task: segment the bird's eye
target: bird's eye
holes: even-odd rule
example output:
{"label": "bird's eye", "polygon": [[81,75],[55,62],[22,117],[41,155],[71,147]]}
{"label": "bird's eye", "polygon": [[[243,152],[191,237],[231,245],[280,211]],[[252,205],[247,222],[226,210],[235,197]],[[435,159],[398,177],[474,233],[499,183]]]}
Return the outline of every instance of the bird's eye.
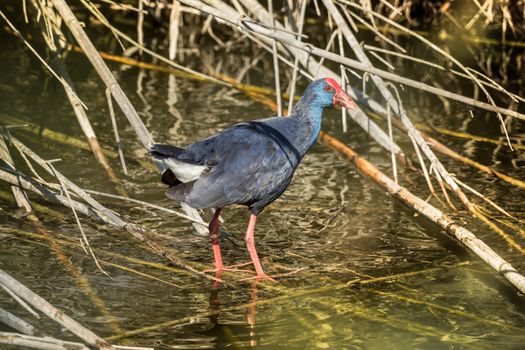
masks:
{"label": "bird's eye", "polygon": [[332,92],[333,90],[333,89],[330,85],[326,85],[324,88],[324,91],[328,92]]}

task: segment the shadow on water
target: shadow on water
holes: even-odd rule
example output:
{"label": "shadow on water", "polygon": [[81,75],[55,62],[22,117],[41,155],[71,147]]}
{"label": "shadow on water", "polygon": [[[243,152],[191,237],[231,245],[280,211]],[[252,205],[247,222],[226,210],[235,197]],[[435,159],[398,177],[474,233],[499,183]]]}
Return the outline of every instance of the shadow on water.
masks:
{"label": "shadow on water", "polygon": [[[318,144],[305,157],[286,193],[261,214],[255,235],[258,250],[269,273],[287,275],[274,284],[243,282],[224,287],[164,265],[164,261],[120,231],[80,218],[97,255],[112,278],[103,277],[78,244],[78,230],[68,211],[33,197],[34,203],[44,205],[61,215],[41,214],[42,223],[68,260],[89,283],[90,290],[58,259],[52,241],[16,215],[15,205],[7,197],[0,199],[0,266],[55,305],[103,337],[125,345],[151,346],[160,349],[340,349],[415,348],[438,349],[488,348],[521,349],[525,341],[525,306],[523,298],[453,239],[400,204],[392,202],[331,151]],[[163,74],[110,64],[156,140],[182,146],[240,121],[269,116],[273,113],[241,93],[217,86],[178,78],[174,80]],[[0,30],[0,101],[0,113],[83,138],[60,86],[46,76],[39,65],[6,33]],[[194,236],[190,224],[176,217],[115,200],[101,199],[105,204],[162,236],[176,254],[202,270],[211,266],[213,258],[207,237]],[[47,159],[62,158],[56,167],[84,188],[113,192],[115,186],[104,177],[89,152],[20,132],[20,138]],[[105,98],[100,82],[82,57],[72,53],[66,62],[103,145],[115,144]],[[418,95],[407,93],[407,105],[422,122],[500,138],[499,128],[485,129],[483,120],[469,120],[444,112],[440,105],[421,106],[413,102]],[[130,196],[172,208],[157,174],[130,162],[128,176],[118,173]],[[354,125],[347,135],[341,131],[339,113],[328,110],[322,128],[346,141],[388,173],[390,159]],[[249,214],[245,208],[234,207],[224,210],[225,230],[232,235],[222,241],[225,264],[249,260],[242,237]],[[512,208],[522,208],[525,196],[467,167],[445,160],[447,167]],[[519,178],[524,172],[507,158],[519,157],[490,146],[446,138],[447,144]],[[520,270],[525,270],[523,257],[510,250],[505,241],[474,221],[455,214]],[[0,293],[0,306],[35,322],[47,335],[72,338],[50,322],[33,320],[6,295]],[[119,124],[126,154],[134,158],[147,157],[121,115]],[[425,189],[424,180],[409,174],[400,180],[412,189]],[[232,281],[246,276],[224,273],[225,280]],[[105,303],[97,305],[89,290]],[[6,192],[10,189],[2,184],[0,190]],[[100,48],[108,44],[101,39]]]}

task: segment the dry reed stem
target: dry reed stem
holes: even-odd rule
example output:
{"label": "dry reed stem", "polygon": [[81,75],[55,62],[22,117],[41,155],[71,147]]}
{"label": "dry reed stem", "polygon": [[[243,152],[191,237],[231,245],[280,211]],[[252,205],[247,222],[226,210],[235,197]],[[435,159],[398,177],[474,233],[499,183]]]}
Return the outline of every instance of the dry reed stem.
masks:
{"label": "dry reed stem", "polygon": [[139,204],[144,207],[152,208],[172,214],[193,222],[205,226],[209,225],[203,221],[197,221],[190,217],[174,210],[157,205],[128,197],[121,196],[103,192],[83,189],[88,193],[104,197],[116,199],[133,203]]}
{"label": "dry reed stem", "polygon": [[410,138],[414,148],[424,176],[428,187],[430,191],[432,196],[433,196],[439,200],[439,198],[436,193],[428,172],[426,165],[420,151],[419,147],[416,142],[413,138]]}
{"label": "dry reed stem", "polygon": [[[373,17],[376,17],[389,24],[408,33],[424,43],[429,47],[453,63],[465,72],[476,84],[484,93],[490,103],[489,105],[496,107],[492,97],[484,86],[474,74],[474,70],[465,66],[454,57],[447,52],[425,38],[407,28],[402,26],[396,22],[377,13],[371,10],[350,2],[347,0],[336,0],[342,3],[357,8]],[[500,121],[501,125],[510,147],[512,151],[512,147],[505,123],[501,114],[501,111],[493,110],[497,115]]]}
{"label": "dry reed stem", "polygon": [[[455,131],[440,127],[430,126],[420,123],[416,123],[416,127],[420,130],[428,131],[432,131],[439,134],[456,137],[457,138],[465,139],[480,142],[494,144],[499,146],[503,146],[507,144],[507,142],[476,135],[461,131]],[[513,148],[516,150],[525,150],[525,145],[516,143],[512,143]]]}
{"label": "dry reed stem", "polygon": [[[42,205],[36,202],[32,202],[32,206],[37,213],[41,213],[57,220],[57,221],[64,222],[66,219],[66,215],[47,206]],[[5,205],[12,203],[16,205],[16,203],[11,193],[9,193],[0,189],[0,200],[2,200]]]}
{"label": "dry reed stem", "polygon": [[[137,23],[137,40],[141,47],[142,45],[143,47],[144,39],[143,28],[144,16],[144,12],[143,7],[144,3],[143,0],[138,0]],[[139,47],[139,54],[142,55],[142,51]]]}
{"label": "dry reed stem", "polygon": [[[282,117],[283,113],[282,102],[281,89],[279,69],[279,63],[277,51],[277,42],[274,40],[272,40],[272,48],[273,62],[274,72],[275,86],[277,106],[277,115]],[[273,0],[268,0],[268,11],[270,14],[270,22],[272,27],[275,27],[275,23],[273,13]]]}
{"label": "dry reed stem", "polygon": [[45,350],[88,350],[90,349],[83,344],[75,342],[65,341],[53,338],[47,336],[43,337],[32,336],[9,332],[0,332],[0,344],[4,344],[24,347]]}
{"label": "dry reed stem", "polygon": [[506,174],[499,171],[493,169],[488,166],[479,163],[466,157],[462,156],[456,152],[452,150],[443,144],[427,135],[423,134],[425,140],[432,148],[441,153],[451,158],[462,162],[490,175],[495,176],[504,181],[518,188],[525,189],[525,182],[519,179],[514,178]]}
{"label": "dry reed stem", "polygon": [[[69,206],[73,206],[78,210],[84,214],[97,216],[105,222],[125,230],[138,240],[144,243],[156,252],[161,256],[166,258],[175,264],[188,270],[199,276],[215,281],[224,282],[193,268],[177,256],[168,251],[158,243],[149,238],[150,234],[145,229],[138,225],[129,223],[123,220],[112,211],[100,204],[82,189],[65,177],[59,172],[51,168],[48,163],[16,139],[10,136],[4,135],[4,137],[8,137],[12,144],[35,161],[51,174],[55,176],[76,194],[90,205],[87,207],[82,204],[55,194],[44,188],[25,179],[21,184],[24,188],[32,190],[54,201],[58,200],[62,204]],[[13,175],[0,171],[0,174],[3,179],[18,186],[18,182],[12,179]],[[195,224],[201,226],[201,224]]]}
{"label": "dry reed stem", "polygon": [[17,331],[26,335],[34,335],[37,333],[37,329],[33,326],[15,315],[1,308],[0,309],[0,322],[4,324]]}
{"label": "dry reed stem", "polygon": [[501,207],[484,195],[474,189],[466,184],[460,181],[459,181],[456,176],[455,180],[458,184],[472,193],[479,197],[486,202],[495,209],[505,215],[515,220],[519,221],[519,219],[513,216]]}
{"label": "dry reed stem", "polygon": [[[292,69],[292,78],[290,84],[290,88],[288,106],[288,110],[287,115],[290,115],[292,111],[294,101],[298,69],[299,62],[299,58],[297,55],[294,60],[294,65]],[[302,34],[304,26],[304,22],[306,7],[307,0],[302,0],[300,4],[300,9],[299,20],[297,24],[299,34]],[[301,36],[298,36],[297,40],[301,41],[302,40]]]}
{"label": "dry reed stem", "polygon": [[18,296],[22,298],[53,320],[59,323],[88,344],[102,350],[116,350],[109,343],[92,332],[62,312],[18,281],[2,270],[0,270],[0,284],[8,288]]}
{"label": "dry reed stem", "polygon": [[[422,137],[406,114],[397,93],[397,100],[390,91],[384,81],[378,76],[372,74],[371,78],[388,105],[393,111],[398,116],[405,127],[410,137],[414,139],[427,158],[430,160],[431,164],[438,173],[454,191],[458,196],[467,209],[472,205],[455,182],[448,172],[433,153],[425,142]],[[367,68],[373,68],[373,65],[364,52],[357,39],[334,4],[333,0],[323,0],[324,5],[340,29],[343,33],[346,40],[354,52],[360,62],[364,64]],[[453,206],[446,194],[445,196],[448,202]],[[394,174],[396,175],[395,169]]]}
{"label": "dry reed stem", "polygon": [[[51,0],[54,6],[60,14],[73,35],[99,75],[110,90],[113,96],[124,114],[132,126],[139,139],[145,148],[148,149],[155,143],[153,139],[128,98],[123,91],[113,75],[100,56],[73,13],[64,0]],[[190,216],[196,219],[200,219],[200,215],[194,208],[182,208]],[[207,233],[207,229],[194,225],[194,228],[201,234]]]}
{"label": "dry reed stem", "polygon": [[[62,84],[65,89],[69,88],[67,84],[64,81],[49,65],[38,53],[21,34],[13,24],[9,20],[0,9],[0,15],[11,29],[17,37],[21,39],[25,45],[54,77]],[[79,98],[72,90],[71,92],[76,98],[83,107],[86,108],[82,101]]]}
{"label": "dry reed stem", "polygon": [[37,319],[40,319],[40,315],[30,306],[21,298],[15,293],[5,286],[0,283],[0,287],[6,292],[21,306],[29,313]]}
{"label": "dry reed stem", "polygon": [[[48,128],[44,126],[23,122],[23,120],[0,113],[0,120],[4,121],[4,124],[24,124],[24,127],[18,129],[17,133],[27,134],[29,133],[35,136],[38,136],[68,146],[88,151],[90,151],[90,145],[86,142],[80,139]],[[127,161],[131,161],[142,166],[144,169],[151,170],[157,170],[156,166],[145,160],[126,157]],[[110,158],[117,159],[119,156],[117,152],[103,148],[101,149],[104,155]]]}
{"label": "dry reed stem", "polygon": [[[281,46],[279,47],[286,54],[290,51],[294,57],[298,57],[301,64],[310,72],[313,77],[307,77],[310,79],[317,77],[330,77],[335,79],[339,79],[339,75],[320,64],[312,58],[308,51],[301,50],[294,47],[288,47],[288,50]],[[350,111],[351,118],[375,140],[386,149],[390,149],[390,145],[388,137],[385,132],[362,111],[359,106],[354,110]],[[205,5],[193,0],[184,1],[191,6],[197,6],[201,11],[221,14],[226,16],[228,21],[242,31],[249,28],[239,22],[243,16],[220,0],[206,0],[207,3],[213,4],[219,11],[211,7]],[[272,23],[270,13],[255,0],[240,0],[241,3],[257,18],[265,25]],[[404,155],[401,149],[396,144],[396,152],[398,155],[398,159],[405,159]],[[296,41],[294,36],[286,33],[277,33],[289,39]],[[352,97],[356,98],[356,95],[352,89],[347,91]],[[276,21],[276,27],[283,28],[281,24]],[[273,33],[262,26],[261,28],[268,33]],[[270,40],[266,37],[261,37],[262,40]],[[256,23],[250,20],[252,24]],[[238,23],[241,27],[237,27]]]}
{"label": "dry reed stem", "polygon": [[[94,253],[89,242],[79,218],[75,210],[73,205],[70,205],[78,228],[81,234],[81,242],[83,242],[83,246],[86,254],[91,256],[96,266],[99,270],[101,272],[105,275],[109,277],[110,276],[100,265],[97,258]],[[56,175],[56,169],[49,162],[49,165],[54,173],[55,173],[55,177],[59,182],[62,192],[64,192],[68,201],[71,203],[71,197],[67,188],[64,183],[60,177]]]}
{"label": "dry reed stem", "polygon": [[102,150],[95,132],[83,107],[78,102],[75,97],[71,92],[76,93],[71,79],[64,63],[58,55],[58,53],[55,53],[55,68],[69,88],[70,89],[65,89],[66,94],[76,116],[79,124],[86,138],[96,160],[102,167],[105,171],[110,180],[119,184],[119,180],[115,173],[109,164]]}
{"label": "dry reed stem", "polygon": [[[315,56],[324,57],[334,62],[343,64],[349,67],[378,76],[385,79],[389,80],[421,90],[478,108],[502,114],[525,121],[525,114],[506,108],[500,107],[445,90],[416,81],[379,69],[368,66],[362,63],[316,47],[307,43],[300,42],[291,37],[279,32],[274,32],[269,30],[260,24],[251,20],[245,20],[239,16],[233,17],[214,8],[206,5],[196,0],[178,0],[187,5],[214,16],[241,30],[247,30],[265,37],[277,40],[283,44],[292,48],[296,48]],[[249,6],[254,6],[252,2],[257,2],[254,0],[240,0],[243,2],[249,2]],[[383,110],[380,105],[376,105],[378,110]],[[365,101],[366,104],[373,105],[370,101]],[[257,11],[261,10],[257,7]]]}
{"label": "dry reed stem", "polygon": [[181,18],[181,7],[179,1],[173,0],[172,7],[170,12],[169,27],[169,54],[168,56],[170,60],[174,60],[176,56],[177,46],[179,34],[179,29]]}
{"label": "dry reed stem", "polygon": [[[346,91],[349,87],[348,80],[347,78],[345,66],[341,65],[339,66],[341,75],[340,79],[341,85]],[[339,52],[341,56],[345,56],[344,51],[343,38],[343,34],[340,28],[337,32],[338,44],[339,48]],[[347,131],[347,108],[341,108],[341,115],[343,131],[345,134]],[[394,143],[391,135],[387,135],[389,136],[390,148],[394,158],[395,158]]]}
{"label": "dry reed stem", "polygon": [[[31,204],[30,204],[26,194],[22,188],[15,186],[11,186],[11,190],[15,199],[17,206],[22,209],[25,214],[32,214],[32,209]],[[4,161],[11,169],[15,170],[14,162],[11,156],[8,148],[3,138],[0,136],[0,159]],[[34,214],[29,218],[33,221],[39,220]]]}
{"label": "dry reed stem", "polygon": [[74,200],[68,201],[66,197],[54,192],[32,179],[17,171],[13,173],[10,169],[4,169],[0,168],[0,179],[6,182],[24,189],[24,190],[33,192],[46,198],[56,203],[61,204],[69,208],[71,205],[75,206],[75,210],[82,213],[84,215],[89,216],[99,221],[103,221],[100,215],[95,211],[84,204]]}

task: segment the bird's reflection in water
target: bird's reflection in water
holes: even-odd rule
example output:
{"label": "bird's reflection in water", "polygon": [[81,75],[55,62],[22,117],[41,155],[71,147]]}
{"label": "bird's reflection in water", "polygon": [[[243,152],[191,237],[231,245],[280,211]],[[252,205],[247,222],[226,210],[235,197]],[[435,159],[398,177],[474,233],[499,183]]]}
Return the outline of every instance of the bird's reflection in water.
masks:
{"label": "bird's reflection in water", "polygon": [[247,313],[246,318],[248,326],[249,324],[250,330],[249,334],[250,340],[250,346],[256,346],[257,344],[255,329],[256,319],[256,304],[258,300],[258,292],[257,285],[256,281],[252,281],[251,286],[251,292],[250,303],[247,309]]}
{"label": "bird's reflection in water", "polygon": [[[253,280],[250,284],[250,300],[246,309],[246,322],[249,327],[248,337],[249,336],[248,344],[253,347],[257,345],[256,330],[256,304],[258,300],[258,289],[256,280]],[[220,326],[219,320],[221,311],[220,289],[221,285],[221,281],[214,281],[210,289],[210,297],[209,301],[210,309],[210,322],[216,326]],[[222,271],[218,271],[215,275],[215,279],[221,280]]]}
{"label": "bird's reflection in water", "polygon": [[220,311],[219,291],[221,283],[217,280],[221,280],[221,275],[222,275],[221,271],[217,271],[215,275],[216,281],[214,281],[210,289],[210,297],[209,301],[210,307],[210,322],[215,325],[217,325]]}

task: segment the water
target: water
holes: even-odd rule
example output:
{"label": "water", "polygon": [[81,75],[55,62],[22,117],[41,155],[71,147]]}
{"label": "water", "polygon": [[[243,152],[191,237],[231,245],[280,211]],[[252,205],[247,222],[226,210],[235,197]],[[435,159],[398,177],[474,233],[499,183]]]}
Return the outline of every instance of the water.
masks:
{"label": "water", "polygon": [[[137,330],[135,334],[118,340],[114,343],[155,347],[159,349],[372,349],[385,348],[448,349],[491,348],[522,349],[524,344],[525,308],[523,297],[470,253],[436,227],[389,198],[331,150],[317,143],[301,164],[290,187],[281,198],[264,211],[257,223],[256,244],[269,274],[297,273],[278,278],[278,284],[233,283],[231,287],[215,285],[210,281],[167,266],[163,260],[122,231],[80,218],[96,254],[112,278],[104,277],[78,245],[79,232],[69,211],[31,195],[31,201],[62,213],[63,217],[38,212],[43,227],[36,227],[19,218],[12,200],[1,199],[0,267],[103,338]],[[177,78],[174,90],[166,74],[109,64],[156,141],[184,145],[239,121],[272,115],[271,111],[241,93],[216,85]],[[20,43],[4,31],[0,31],[0,116],[14,117],[80,138],[83,137],[60,86],[53,81]],[[201,269],[211,267],[212,255],[207,238],[195,235],[187,222],[174,216],[119,201],[99,198],[104,204],[161,236],[179,257]],[[81,187],[115,193],[115,186],[105,175],[89,153],[14,128],[11,132],[47,159],[62,158],[56,167]],[[407,92],[407,108],[416,121],[495,138],[502,137],[494,117],[480,113],[472,120],[458,107],[448,114],[436,100],[426,98],[416,103],[417,93]],[[66,60],[80,97],[90,107],[88,112],[103,146],[111,148],[114,140],[102,85],[83,57],[72,52]],[[445,166],[479,190],[521,216],[524,193],[485,174],[443,157]],[[442,136],[444,143],[473,159],[520,179],[524,176],[520,155],[486,144]],[[165,196],[159,175],[130,162],[128,177],[121,172],[117,160],[110,160],[130,197],[174,208]],[[322,129],[344,140],[390,175],[389,157],[354,125],[343,135],[337,111],[326,111]],[[242,237],[249,214],[243,207],[232,207],[224,211],[226,237],[222,241],[225,263],[245,262],[249,259]],[[525,271],[525,260],[500,237],[462,212],[456,216],[519,270]],[[0,306],[28,320],[49,335],[64,339],[76,339],[47,319],[35,320],[2,292]],[[148,158],[122,115],[118,115],[126,155],[135,158]],[[422,178],[402,169],[401,183],[422,197],[427,195]],[[115,43],[99,35],[97,46],[106,50]],[[408,275],[374,282],[373,277]],[[20,157],[15,156],[16,165],[27,170]],[[358,278],[366,282],[360,286],[350,283]],[[229,282],[242,275],[224,275]],[[41,234],[44,228],[55,244]],[[524,131],[517,128],[513,135],[522,136]],[[523,246],[523,237],[512,235]],[[3,183],[0,189],[5,192],[10,188]],[[136,92],[139,78],[142,92]]]}

